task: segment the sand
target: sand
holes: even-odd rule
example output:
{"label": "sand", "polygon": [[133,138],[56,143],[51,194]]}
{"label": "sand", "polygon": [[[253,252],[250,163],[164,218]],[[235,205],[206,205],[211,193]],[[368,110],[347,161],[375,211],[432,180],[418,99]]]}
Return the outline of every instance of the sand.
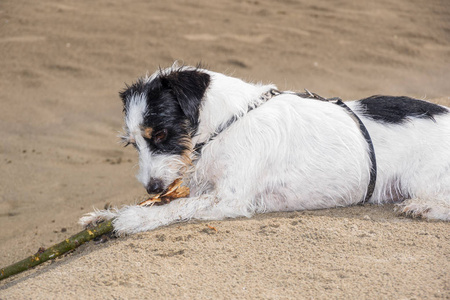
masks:
{"label": "sand", "polygon": [[[255,82],[274,83],[281,89],[301,90],[306,88],[326,97],[338,96],[347,100],[378,94],[406,95],[450,106],[450,2],[443,0],[341,1],[230,1],[100,1],[3,0],[0,4],[0,160],[0,266],[5,266],[36,252],[39,247],[48,247],[81,230],[77,223],[79,217],[95,208],[133,203],[146,192],[135,179],[137,156],[133,149],[120,147],[117,136],[122,126],[122,110],[118,92],[141,75],[172,64],[174,60],[194,65],[200,61],[211,69]],[[0,283],[0,299],[110,298],[190,298],[201,299],[222,298],[273,299],[296,298],[366,298],[411,299],[450,298],[450,224],[397,217],[392,206],[364,206],[307,212],[277,213],[217,222],[191,222],[112,240],[102,244],[89,243],[68,255]]]}

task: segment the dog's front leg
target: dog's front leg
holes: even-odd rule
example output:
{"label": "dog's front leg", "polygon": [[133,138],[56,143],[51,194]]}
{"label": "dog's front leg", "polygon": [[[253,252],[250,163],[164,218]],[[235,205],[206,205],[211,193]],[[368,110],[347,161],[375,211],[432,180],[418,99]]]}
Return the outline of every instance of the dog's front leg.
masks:
{"label": "dog's front leg", "polygon": [[252,207],[244,197],[234,197],[230,198],[223,195],[213,194],[205,194],[197,197],[176,199],[168,204],[160,206],[149,206],[145,207],[136,205],[126,206],[120,209],[100,210],[95,211],[86,215],[80,219],[79,223],[85,227],[89,225],[94,225],[100,221],[105,220],[113,219],[113,226],[116,233],[121,235],[147,231],[177,222],[187,221],[191,219],[208,220],[218,220],[230,217],[236,217],[245,216],[250,217],[253,213]]}
{"label": "dog's front leg", "polygon": [[220,207],[223,202],[219,204],[216,197],[212,195],[204,195],[197,197],[177,199],[165,205],[159,206],[150,206],[146,207],[134,205],[124,207],[114,212],[114,216],[113,226],[116,233],[120,235],[148,231],[163,226],[178,222],[186,221],[192,219],[205,219],[209,220],[216,219],[222,219],[228,216],[237,216],[237,214],[232,215],[228,214],[224,211]]}
{"label": "dog's front leg", "polygon": [[106,210],[96,210],[83,216],[78,222],[84,227],[97,224],[103,221],[113,219],[113,223],[114,231],[120,235],[148,231],[166,225],[177,222],[185,221],[194,218],[202,219],[201,215],[210,209],[214,204],[215,197],[208,195],[202,195],[201,197],[185,198],[181,198],[173,201],[168,204],[160,206],[143,206],[135,205],[125,206],[120,209],[114,208]]}

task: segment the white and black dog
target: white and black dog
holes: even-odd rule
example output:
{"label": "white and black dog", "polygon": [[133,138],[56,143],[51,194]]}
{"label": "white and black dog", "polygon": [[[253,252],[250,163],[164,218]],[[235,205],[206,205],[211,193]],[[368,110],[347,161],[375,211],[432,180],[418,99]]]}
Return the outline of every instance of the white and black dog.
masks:
{"label": "white and black dog", "polygon": [[[279,93],[274,85],[250,84],[239,79],[199,68],[173,66],[140,79],[121,93],[125,116],[125,128],[124,143],[133,145],[138,150],[140,171],[137,177],[150,194],[163,191],[176,179],[181,178],[190,189],[190,197],[175,200],[166,205],[146,207],[134,205],[116,209],[95,211],[79,219],[83,226],[114,218],[113,224],[117,234],[128,234],[150,230],[173,223],[193,219],[214,220],[266,212],[321,209],[358,204],[366,200],[370,203],[399,203],[399,209],[403,214],[431,219],[450,220],[450,110],[446,107],[406,97],[373,96],[362,100],[345,103],[358,117],[353,116],[346,108],[327,101],[318,101],[315,93],[310,97],[289,92]],[[355,119],[370,133],[371,140],[367,138]]]}

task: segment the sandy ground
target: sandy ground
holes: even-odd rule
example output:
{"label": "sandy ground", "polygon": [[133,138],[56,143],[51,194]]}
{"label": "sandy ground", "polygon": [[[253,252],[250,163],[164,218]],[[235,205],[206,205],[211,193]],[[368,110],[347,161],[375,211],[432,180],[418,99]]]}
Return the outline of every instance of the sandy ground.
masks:
{"label": "sandy ground", "polygon": [[[301,90],[305,88],[327,97],[338,96],[344,99],[356,99],[375,94],[406,95],[450,105],[450,2],[442,0],[353,1],[349,0],[257,1],[108,1],[1,0],[0,5],[0,215],[0,266],[5,266],[36,252],[39,247],[48,247],[81,230],[77,223],[79,217],[97,207],[134,203],[145,192],[135,179],[137,157],[133,150],[121,148],[116,137],[122,126],[121,104],[117,93],[137,77],[178,60],[187,64],[202,62],[212,69],[252,81],[273,82],[281,89]],[[408,219],[396,216],[391,205],[382,207],[367,205],[321,211],[268,214],[249,219],[228,220],[220,222],[177,224],[151,232],[113,240],[103,244],[88,243],[71,254],[0,283],[0,299],[110,298],[187,298],[191,299],[232,298],[323,298],[450,299],[450,224]]]}

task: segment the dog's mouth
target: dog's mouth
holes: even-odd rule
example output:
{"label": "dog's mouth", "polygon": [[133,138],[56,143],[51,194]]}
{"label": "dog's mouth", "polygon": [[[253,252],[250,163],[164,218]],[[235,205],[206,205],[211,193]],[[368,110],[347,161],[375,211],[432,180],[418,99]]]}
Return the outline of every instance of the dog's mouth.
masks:
{"label": "dog's mouth", "polygon": [[177,179],[171,184],[162,192],[157,194],[149,195],[151,197],[139,203],[139,206],[145,206],[166,204],[174,199],[189,196],[190,192],[188,186],[182,186],[182,179]]}

